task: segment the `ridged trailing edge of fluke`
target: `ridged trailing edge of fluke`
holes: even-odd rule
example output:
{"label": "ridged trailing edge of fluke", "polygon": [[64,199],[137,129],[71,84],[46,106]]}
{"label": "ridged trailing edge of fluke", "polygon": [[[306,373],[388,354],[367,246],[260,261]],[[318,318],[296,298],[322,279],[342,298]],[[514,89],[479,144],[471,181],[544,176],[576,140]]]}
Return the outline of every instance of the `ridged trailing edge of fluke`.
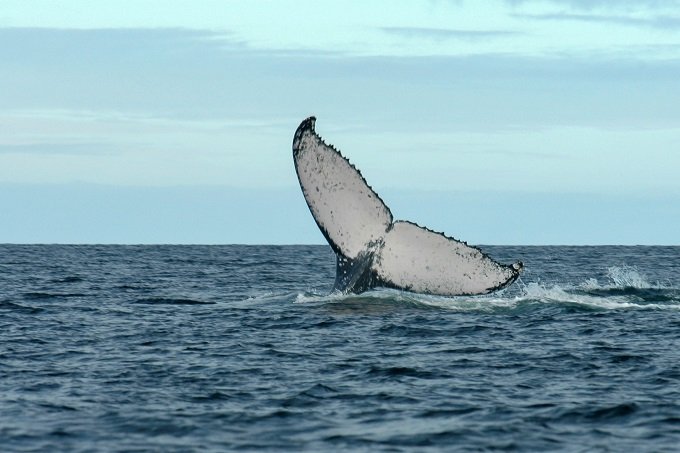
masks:
{"label": "ridged trailing edge of fluke", "polygon": [[316,117],[310,116],[299,125],[293,138],[293,154],[296,171],[303,194],[315,221],[337,257],[335,289],[345,292],[361,292],[374,287],[388,287],[421,293],[448,296],[485,294],[505,287],[517,279],[523,267],[521,261],[511,265],[498,263],[476,247],[409,221],[394,220],[390,210],[353,164],[331,145],[327,144],[315,131]]}

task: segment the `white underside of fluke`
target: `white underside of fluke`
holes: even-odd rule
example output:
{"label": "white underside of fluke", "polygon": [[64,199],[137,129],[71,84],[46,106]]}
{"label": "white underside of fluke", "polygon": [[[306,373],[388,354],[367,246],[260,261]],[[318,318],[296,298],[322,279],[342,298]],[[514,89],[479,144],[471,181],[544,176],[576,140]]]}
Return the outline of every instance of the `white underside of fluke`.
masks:
{"label": "white underside of fluke", "polygon": [[504,265],[496,262],[480,250],[465,243],[406,221],[394,221],[390,210],[366,182],[359,171],[338,151],[325,143],[315,131],[315,117],[310,117],[301,123],[296,132],[293,143],[293,152],[296,170],[303,193],[314,219],[336,254],[338,263],[335,288],[347,292],[359,292],[378,286],[397,288],[415,292],[448,296],[483,294],[505,287],[518,277],[523,264]]}

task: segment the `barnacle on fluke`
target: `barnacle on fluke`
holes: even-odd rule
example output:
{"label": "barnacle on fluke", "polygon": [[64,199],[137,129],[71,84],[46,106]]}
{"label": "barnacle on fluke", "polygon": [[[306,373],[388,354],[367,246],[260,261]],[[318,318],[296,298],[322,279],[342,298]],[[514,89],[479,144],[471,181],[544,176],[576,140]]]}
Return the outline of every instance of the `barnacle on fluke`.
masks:
{"label": "barnacle on fluke", "polygon": [[309,117],[302,122],[295,133],[293,144],[293,153],[296,171],[301,188],[312,215],[337,257],[335,289],[345,292],[361,292],[374,287],[387,287],[422,293],[448,296],[485,294],[507,286],[517,279],[523,267],[521,261],[511,265],[500,264],[478,249],[463,242],[407,221],[394,221],[392,213],[375,191],[369,186],[358,169],[335,148],[325,143],[315,130],[315,117]]}

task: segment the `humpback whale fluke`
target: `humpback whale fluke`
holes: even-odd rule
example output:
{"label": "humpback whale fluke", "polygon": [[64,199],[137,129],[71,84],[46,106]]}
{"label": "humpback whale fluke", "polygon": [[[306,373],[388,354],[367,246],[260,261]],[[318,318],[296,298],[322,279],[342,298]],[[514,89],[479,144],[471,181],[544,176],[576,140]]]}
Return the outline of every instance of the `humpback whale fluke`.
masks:
{"label": "humpback whale fluke", "polygon": [[345,292],[361,292],[374,287],[386,287],[443,296],[484,294],[503,288],[516,280],[522,268],[521,262],[510,265],[500,264],[475,247],[407,221],[394,221],[392,213],[375,191],[369,186],[359,171],[334,147],[325,143],[315,131],[315,117],[309,117],[302,122],[296,131],[293,142],[293,155],[298,179],[306,201],[315,220],[337,257],[335,289]]}

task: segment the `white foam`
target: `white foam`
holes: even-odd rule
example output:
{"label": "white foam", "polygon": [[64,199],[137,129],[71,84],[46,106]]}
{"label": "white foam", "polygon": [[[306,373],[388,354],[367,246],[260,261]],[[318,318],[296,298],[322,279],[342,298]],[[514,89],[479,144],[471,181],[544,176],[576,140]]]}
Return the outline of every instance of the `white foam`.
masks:
{"label": "white foam", "polygon": [[596,278],[589,278],[578,286],[581,289],[586,290],[626,289],[624,288],[647,289],[665,289],[667,288],[659,283],[652,285],[647,279],[645,275],[634,266],[623,265],[625,266],[613,266],[607,268],[607,277],[609,281],[601,284]]}
{"label": "white foam", "polygon": [[653,309],[680,310],[680,302],[645,303],[636,295],[615,293],[606,295],[588,292],[629,288],[644,289],[668,289],[659,285],[651,285],[643,274],[636,267],[628,266],[607,268],[607,282],[601,282],[594,278],[589,278],[577,285],[562,285],[558,284],[546,285],[540,282],[532,282],[525,285],[521,280],[513,287],[492,294],[480,296],[463,296],[449,297],[419,294],[391,289],[376,289],[360,295],[339,293],[323,294],[313,290],[297,294],[294,298],[295,303],[340,303],[361,297],[369,305],[372,299],[377,302],[384,301],[429,306],[448,310],[489,312],[506,309],[513,309],[523,304],[572,304],[600,310],[638,309],[648,310]]}
{"label": "white foam", "polygon": [[547,287],[534,283],[530,283],[524,289],[524,295],[521,297],[526,300],[531,300],[542,303],[567,303],[607,309],[621,308],[639,305],[631,304],[625,296],[617,296],[605,297],[582,294],[578,294],[569,292],[558,285],[554,285],[551,287]]}
{"label": "white foam", "polygon": [[[411,300],[427,305],[458,311],[494,311],[498,309],[512,309],[521,304],[531,303],[540,304],[572,304],[602,310],[639,309],[648,310],[653,309],[680,310],[680,303],[638,303],[629,295],[612,295],[606,296],[578,293],[566,289],[559,285],[548,286],[538,283],[528,283],[520,288],[522,294],[515,296],[506,296],[501,292],[486,296],[464,296],[449,298],[419,295],[410,295]],[[589,279],[578,287],[580,288],[603,289],[595,279]],[[626,277],[637,278],[635,273],[625,273]],[[641,279],[632,280],[643,285],[645,281],[641,276]]]}
{"label": "white foam", "polygon": [[[650,304],[644,304],[631,301],[631,297],[626,295],[602,296],[573,293],[566,290],[558,285],[554,285],[550,288],[534,283],[530,283],[524,289],[524,294],[523,298],[527,300],[534,300],[541,303],[568,303],[609,310],[630,308],[645,309],[671,309],[675,310],[680,309],[680,303]],[[588,279],[583,286],[593,285],[592,279]]]}
{"label": "white foam", "polygon": [[624,266],[620,267],[614,266],[607,269],[608,277],[611,279],[612,283],[618,287],[622,287],[643,289],[652,288],[652,287],[643,274],[640,273],[636,267],[630,266]]}
{"label": "white foam", "polygon": [[589,278],[579,286],[581,289],[586,290],[591,290],[602,289],[602,286],[601,286],[596,278]]}
{"label": "white foam", "polygon": [[351,295],[344,294],[338,291],[334,291],[329,294],[323,294],[318,292],[312,290],[302,293],[297,293],[294,300],[294,303],[304,304],[305,303],[314,303],[335,302],[347,299]]}
{"label": "white foam", "polygon": [[445,309],[457,311],[493,311],[499,309],[510,309],[515,308],[520,301],[516,298],[509,298],[496,295],[497,296],[460,296],[448,298],[422,297],[417,297],[417,302],[422,304]]}

